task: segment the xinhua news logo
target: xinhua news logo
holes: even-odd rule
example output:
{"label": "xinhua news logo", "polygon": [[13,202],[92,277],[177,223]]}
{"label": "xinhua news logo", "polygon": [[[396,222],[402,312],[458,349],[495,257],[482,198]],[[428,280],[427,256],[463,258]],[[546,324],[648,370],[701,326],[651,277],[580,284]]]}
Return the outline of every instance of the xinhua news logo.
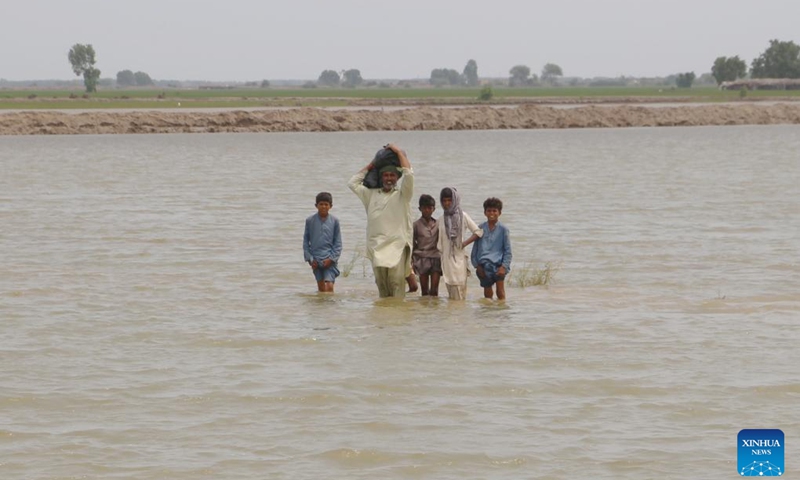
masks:
{"label": "xinhua news logo", "polygon": [[741,476],[781,476],[785,474],[784,457],[784,433],[778,429],[742,429],[738,435],[738,471]]}

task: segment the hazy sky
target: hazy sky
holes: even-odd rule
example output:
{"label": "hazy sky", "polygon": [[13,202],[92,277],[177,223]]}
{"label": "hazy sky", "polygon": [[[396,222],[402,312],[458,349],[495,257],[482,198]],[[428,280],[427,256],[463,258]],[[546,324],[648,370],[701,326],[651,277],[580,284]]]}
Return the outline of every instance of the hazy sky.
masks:
{"label": "hazy sky", "polygon": [[467,0],[280,0],[23,0],[4,0],[0,38],[0,78],[11,80],[74,78],[66,54],[74,43],[92,43],[97,53],[97,66],[106,78],[123,69],[146,71],[153,79],[231,81],[271,79],[316,79],[322,70],[358,68],[365,79],[396,78],[428,78],[433,68],[452,68],[461,71],[469,58],[477,60],[479,76],[507,77],[511,67],[522,63],[538,74],[548,61],[560,65],[566,76],[661,76],[685,71],[708,72],[715,57],[740,55],[748,64],[766,48],[770,39],[800,41],[800,0],[546,0],[493,0],[474,2]]}

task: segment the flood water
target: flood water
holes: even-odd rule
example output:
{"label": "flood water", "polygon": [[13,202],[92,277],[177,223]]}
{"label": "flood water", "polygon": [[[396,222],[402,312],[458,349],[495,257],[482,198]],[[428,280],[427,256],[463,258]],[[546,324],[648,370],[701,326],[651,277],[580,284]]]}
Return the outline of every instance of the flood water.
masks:
{"label": "flood water", "polygon": [[[737,473],[737,433],[744,428],[780,428],[786,435],[786,470],[794,475],[800,465],[800,125],[582,130],[0,137],[0,478],[341,479],[676,478],[733,478]],[[403,301],[378,300],[369,265],[358,255],[364,245],[365,212],[345,182],[390,140],[407,150],[416,174],[415,198],[451,185],[460,189],[464,210],[481,221],[483,199],[494,195],[505,201],[501,221],[511,229],[514,260],[505,303],[485,301],[473,276],[465,303],[411,296]],[[302,228],[319,191],[331,191],[342,230],[348,276],[338,278],[335,295],[320,295],[301,251]],[[526,267],[541,268],[548,262],[559,270],[549,287],[515,287]]]}

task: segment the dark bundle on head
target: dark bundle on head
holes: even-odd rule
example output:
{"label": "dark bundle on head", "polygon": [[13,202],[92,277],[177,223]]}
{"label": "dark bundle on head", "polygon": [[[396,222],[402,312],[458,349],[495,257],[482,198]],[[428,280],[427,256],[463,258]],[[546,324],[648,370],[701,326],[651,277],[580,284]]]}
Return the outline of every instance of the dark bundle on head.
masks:
{"label": "dark bundle on head", "polygon": [[381,166],[390,164],[395,165],[399,165],[399,159],[396,153],[392,150],[388,148],[381,148],[376,154],[372,162],[377,166]]}
{"label": "dark bundle on head", "polygon": [[453,198],[453,192],[451,188],[447,187],[441,190],[440,197],[440,201],[441,201],[446,198]]}
{"label": "dark bundle on head", "polygon": [[503,204],[500,199],[494,197],[490,197],[485,200],[483,205],[484,211],[490,208],[495,208],[502,213]]}
{"label": "dark bundle on head", "polygon": [[332,194],[328,192],[320,192],[316,197],[316,203],[314,204],[318,204],[321,202],[326,202],[332,205]]}
{"label": "dark bundle on head", "polygon": [[435,199],[430,195],[426,194],[422,194],[419,199],[419,208],[431,206],[435,207]]}
{"label": "dark bundle on head", "polygon": [[382,188],[383,186],[381,176],[382,175],[381,171],[387,167],[393,167],[399,177],[402,177],[402,170],[398,169],[400,165],[399,158],[393,150],[386,148],[382,148],[376,153],[372,163],[371,161],[372,167],[367,173],[362,183],[368,188]]}

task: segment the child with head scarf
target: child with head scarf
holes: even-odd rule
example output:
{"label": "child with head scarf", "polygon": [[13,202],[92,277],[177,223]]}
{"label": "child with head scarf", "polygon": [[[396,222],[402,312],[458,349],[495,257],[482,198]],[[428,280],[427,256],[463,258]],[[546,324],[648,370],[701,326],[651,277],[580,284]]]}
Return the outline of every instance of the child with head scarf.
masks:
{"label": "child with head scarf", "polygon": [[[440,194],[440,203],[443,210],[443,214],[438,221],[439,238],[437,247],[441,253],[441,265],[446,286],[450,300],[466,300],[466,283],[469,272],[468,268],[469,262],[464,248],[482,236],[483,232],[466,212],[462,211],[460,195],[455,187],[445,187]],[[465,230],[473,233],[465,242],[463,235]]]}

